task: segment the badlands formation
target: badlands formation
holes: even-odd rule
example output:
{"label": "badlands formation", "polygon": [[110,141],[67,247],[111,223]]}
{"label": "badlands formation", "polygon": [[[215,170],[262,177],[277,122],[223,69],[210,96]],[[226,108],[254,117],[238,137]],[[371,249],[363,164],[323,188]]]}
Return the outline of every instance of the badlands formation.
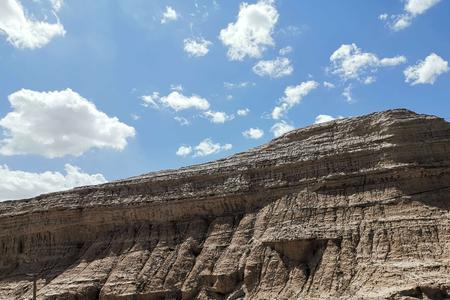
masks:
{"label": "badlands formation", "polygon": [[106,184],[44,195],[32,199],[0,202],[0,299],[32,299],[33,273],[37,279],[37,299],[109,300],[180,299],[448,299],[450,289],[450,124],[440,118],[399,109],[315,125],[290,132],[262,146],[217,161],[185,168],[152,173]]}

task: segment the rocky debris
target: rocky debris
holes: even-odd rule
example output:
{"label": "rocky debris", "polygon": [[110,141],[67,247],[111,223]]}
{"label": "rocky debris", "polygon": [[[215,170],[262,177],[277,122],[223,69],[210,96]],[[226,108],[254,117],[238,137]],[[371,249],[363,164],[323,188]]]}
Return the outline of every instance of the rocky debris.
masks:
{"label": "rocky debris", "polygon": [[262,146],[215,162],[180,169],[152,173],[106,184],[39,196],[33,199],[0,203],[0,299],[32,299],[32,273],[37,274],[37,299],[101,299],[105,300],[174,299],[448,299],[450,291],[450,125],[439,117],[416,114],[407,110],[391,110],[361,117],[338,120],[293,131]]}

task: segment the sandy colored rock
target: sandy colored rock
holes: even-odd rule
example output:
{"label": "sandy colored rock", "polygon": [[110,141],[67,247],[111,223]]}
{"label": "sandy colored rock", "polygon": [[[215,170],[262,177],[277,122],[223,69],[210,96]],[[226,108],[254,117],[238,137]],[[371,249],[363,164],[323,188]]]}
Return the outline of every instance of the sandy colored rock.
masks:
{"label": "sandy colored rock", "polygon": [[438,117],[417,114],[406,110],[392,110],[360,117],[338,120],[293,131],[264,145],[225,159],[190,167],[153,173],[101,185],[77,188],[69,191],[43,195],[32,199],[0,203],[0,299],[31,299],[32,278],[26,274],[37,273],[38,299],[101,299],[105,300],[182,299],[448,299],[450,289],[450,124]]}

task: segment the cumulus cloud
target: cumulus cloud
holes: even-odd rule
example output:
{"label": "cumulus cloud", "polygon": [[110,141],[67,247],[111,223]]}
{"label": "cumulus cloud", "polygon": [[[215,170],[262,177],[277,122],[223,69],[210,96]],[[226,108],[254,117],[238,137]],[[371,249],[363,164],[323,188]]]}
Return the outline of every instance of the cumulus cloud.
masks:
{"label": "cumulus cloud", "polygon": [[423,84],[434,84],[438,76],[449,71],[448,62],[436,54],[432,53],[423,60],[424,61],[420,61],[415,65],[409,66],[404,72],[405,78],[405,82],[412,84],[410,85]]}
{"label": "cumulus cloud", "polygon": [[177,151],[176,154],[177,156],[181,156],[183,157],[187,156],[192,153],[192,147],[190,146],[180,146]]}
{"label": "cumulus cloud", "polygon": [[418,15],[425,13],[426,11],[441,1],[439,0],[407,0],[405,3],[405,11],[415,16]]}
{"label": "cumulus cloud", "polygon": [[231,150],[233,145],[229,144],[224,144],[224,145],[217,143],[215,143],[209,138],[202,140],[196,147],[195,145],[195,152],[194,156],[199,156],[201,157],[209,155],[218,153],[224,151]]}
{"label": "cumulus cloud", "polygon": [[364,52],[354,44],[342,44],[330,57],[331,66],[329,69],[332,73],[337,75],[345,81],[350,80],[358,80],[367,84],[374,81],[376,79],[373,75],[379,68],[386,67],[395,66],[406,62],[406,58],[403,56],[398,56],[387,58],[380,58],[375,54],[368,52]]}
{"label": "cumulus cloud", "polygon": [[61,174],[60,172],[51,172],[35,173],[16,170],[10,170],[7,165],[0,165],[0,178],[3,178],[0,182],[0,201],[5,200],[14,200],[34,197],[40,194],[71,189],[73,187],[105,183],[107,181],[102,174],[92,174],[83,173],[78,167],[67,164],[65,166],[65,174]]}
{"label": "cumulus cloud", "polygon": [[192,154],[193,157],[202,157],[218,153],[223,151],[227,151],[232,149],[232,144],[226,144],[214,143],[211,138],[207,138],[203,140],[196,146],[184,145],[180,146],[175,154],[179,156],[185,157]]}
{"label": "cumulus cloud", "polygon": [[251,128],[247,130],[242,132],[242,135],[247,138],[252,139],[259,139],[264,135],[264,131],[258,128]]}
{"label": "cumulus cloud", "polygon": [[222,124],[228,121],[230,121],[234,119],[234,117],[233,115],[229,115],[224,112],[207,111],[203,113],[203,116],[208,119],[213,123],[218,124]]}
{"label": "cumulus cloud", "polygon": [[341,116],[333,117],[333,116],[322,114],[320,114],[316,116],[314,124],[319,124],[335,120],[336,119],[340,119],[343,117]]}
{"label": "cumulus cloud", "polygon": [[34,49],[43,47],[56,37],[65,35],[65,31],[63,25],[58,22],[54,23],[49,23],[45,21],[38,21],[27,15],[21,3],[17,0],[4,0],[0,2],[0,34],[5,35],[8,42],[17,48],[26,49]]}
{"label": "cumulus cloud", "polygon": [[69,155],[79,156],[91,148],[111,148],[117,150],[123,150],[127,144],[127,138],[135,136],[135,129],[121,122],[115,117],[110,117],[98,110],[94,104],[70,89],[60,91],[40,92],[23,89],[7,96],[13,110],[0,120],[0,125],[4,130],[4,136],[0,141],[0,154],[6,155],[29,154],[36,154],[51,158]]}
{"label": "cumulus cloud", "polygon": [[289,86],[285,89],[284,94],[285,94],[280,100],[279,105],[274,108],[271,114],[273,119],[279,119],[289,110],[294,106],[300,103],[301,100],[306,96],[313,90],[317,88],[320,85],[315,81],[307,81],[295,86]]}
{"label": "cumulus cloud", "polygon": [[219,37],[223,44],[229,48],[227,54],[230,60],[243,60],[246,56],[251,57],[260,57],[267,46],[273,46],[274,42],[272,36],[273,30],[278,20],[278,13],[275,7],[273,0],[261,0],[254,4],[242,3],[235,23],[229,23],[227,27],[221,30]]}
{"label": "cumulus cloud", "polygon": [[285,76],[292,74],[293,70],[294,70],[289,59],[284,57],[279,57],[274,60],[262,60],[255,64],[252,69],[254,73],[260,76],[269,76],[273,78],[277,78]]}
{"label": "cumulus cloud", "polygon": [[150,95],[146,95],[140,96],[144,106],[149,106],[158,109],[162,107],[169,108],[175,111],[180,111],[188,109],[192,109],[205,110],[209,109],[210,105],[208,101],[201,97],[196,95],[188,96],[183,95],[180,90],[174,90],[166,96],[161,97],[158,92],[154,92]]}
{"label": "cumulus cloud", "polygon": [[184,40],[184,51],[190,55],[190,56],[197,57],[205,56],[209,51],[209,46],[213,44],[209,41],[208,41],[203,38],[190,38]]}
{"label": "cumulus cloud", "polygon": [[161,24],[164,24],[172,21],[176,21],[177,20],[179,16],[177,12],[171,7],[170,6],[166,6],[166,8],[165,12],[164,12],[161,20]]}
{"label": "cumulus cloud", "polygon": [[403,30],[411,25],[414,18],[425,13],[428,10],[440,2],[440,0],[406,0],[404,6],[404,11],[402,14],[394,15],[389,16],[388,14],[383,14],[379,16],[380,20],[387,22],[387,24],[392,30],[397,31]]}
{"label": "cumulus cloud", "polygon": [[250,110],[251,109],[245,108],[241,109],[238,109],[237,111],[237,115],[240,116],[247,116],[249,114]]}
{"label": "cumulus cloud", "polygon": [[270,131],[274,134],[275,137],[278,137],[286,133],[295,129],[295,127],[285,121],[281,121],[281,122],[276,123],[272,126]]}

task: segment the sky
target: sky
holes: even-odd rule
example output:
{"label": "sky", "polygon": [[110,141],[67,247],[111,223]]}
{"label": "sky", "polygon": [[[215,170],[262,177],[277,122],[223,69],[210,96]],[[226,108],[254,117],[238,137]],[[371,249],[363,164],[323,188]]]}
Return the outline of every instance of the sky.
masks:
{"label": "sky", "polygon": [[450,56],[450,1],[438,0],[264,0],[244,2],[232,0],[201,1],[95,0],[0,0],[0,200],[19,199],[83,185],[97,184],[150,172],[206,162],[241,152],[262,144],[293,129],[331,120],[395,108],[405,108],[450,119],[450,75],[448,63]]}

